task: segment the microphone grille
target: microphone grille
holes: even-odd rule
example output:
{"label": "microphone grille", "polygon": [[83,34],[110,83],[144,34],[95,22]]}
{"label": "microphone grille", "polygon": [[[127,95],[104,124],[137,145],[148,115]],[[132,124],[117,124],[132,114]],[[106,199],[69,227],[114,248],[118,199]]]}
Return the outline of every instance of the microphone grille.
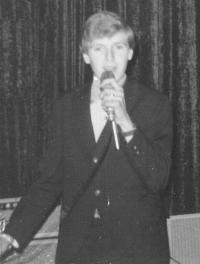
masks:
{"label": "microphone grille", "polygon": [[106,79],[112,78],[116,78],[115,77],[112,71],[104,71],[101,76],[100,81],[101,82],[102,82]]}

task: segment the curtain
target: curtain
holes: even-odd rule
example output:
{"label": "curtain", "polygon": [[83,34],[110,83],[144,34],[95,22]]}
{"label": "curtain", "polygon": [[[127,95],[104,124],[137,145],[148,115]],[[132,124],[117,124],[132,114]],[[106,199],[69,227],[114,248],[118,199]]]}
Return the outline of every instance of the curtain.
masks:
{"label": "curtain", "polygon": [[79,47],[82,26],[86,18],[94,12],[104,9],[119,13],[135,31],[137,36],[137,45],[134,58],[128,69],[138,80],[166,94],[169,98],[172,105],[174,121],[174,135],[171,174],[168,192],[170,197],[170,214],[178,214],[200,212],[200,115],[200,19],[198,15],[200,8],[199,0],[57,0],[0,0],[0,7],[0,147],[0,197],[11,197],[23,195],[35,179],[37,163],[44,152],[49,140],[47,125],[47,121],[52,109],[52,106],[56,99],[81,87],[85,80],[90,74],[90,70],[83,62]]}

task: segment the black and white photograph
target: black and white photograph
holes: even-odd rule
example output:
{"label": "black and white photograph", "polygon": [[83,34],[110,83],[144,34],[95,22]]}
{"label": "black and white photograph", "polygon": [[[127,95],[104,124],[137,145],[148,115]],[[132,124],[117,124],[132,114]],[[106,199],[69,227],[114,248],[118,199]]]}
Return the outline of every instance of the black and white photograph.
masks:
{"label": "black and white photograph", "polygon": [[200,15],[200,0],[11,0],[0,0],[0,263],[5,264],[200,264],[200,259]]}

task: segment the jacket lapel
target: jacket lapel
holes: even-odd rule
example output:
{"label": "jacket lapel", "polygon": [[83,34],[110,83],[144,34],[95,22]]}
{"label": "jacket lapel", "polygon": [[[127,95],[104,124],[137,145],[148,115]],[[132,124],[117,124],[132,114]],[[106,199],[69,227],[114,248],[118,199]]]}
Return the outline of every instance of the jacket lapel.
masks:
{"label": "jacket lapel", "polygon": [[90,93],[89,89],[79,94],[77,94],[73,97],[72,108],[72,124],[74,135],[80,147],[80,149],[84,156],[90,161],[95,157],[96,157],[100,158],[102,155],[106,146],[107,146],[111,137],[111,130],[109,122],[107,122],[103,130],[97,143],[95,141],[90,111]]}

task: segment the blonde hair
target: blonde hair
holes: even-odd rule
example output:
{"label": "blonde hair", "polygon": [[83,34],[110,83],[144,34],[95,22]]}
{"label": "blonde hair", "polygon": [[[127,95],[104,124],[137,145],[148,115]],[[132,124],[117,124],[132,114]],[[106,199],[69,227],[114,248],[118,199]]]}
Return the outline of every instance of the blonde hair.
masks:
{"label": "blonde hair", "polygon": [[119,32],[123,32],[127,36],[127,40],[130,48],[134,50],[135,42],[135,38],[133,30],[116,14],[112,12],[106,11],[100,11],[90,16],[85,23],[83,30],[81,48],[82,53],[87,53],[89,47],[91,43],[95,38],[110,37]]}

